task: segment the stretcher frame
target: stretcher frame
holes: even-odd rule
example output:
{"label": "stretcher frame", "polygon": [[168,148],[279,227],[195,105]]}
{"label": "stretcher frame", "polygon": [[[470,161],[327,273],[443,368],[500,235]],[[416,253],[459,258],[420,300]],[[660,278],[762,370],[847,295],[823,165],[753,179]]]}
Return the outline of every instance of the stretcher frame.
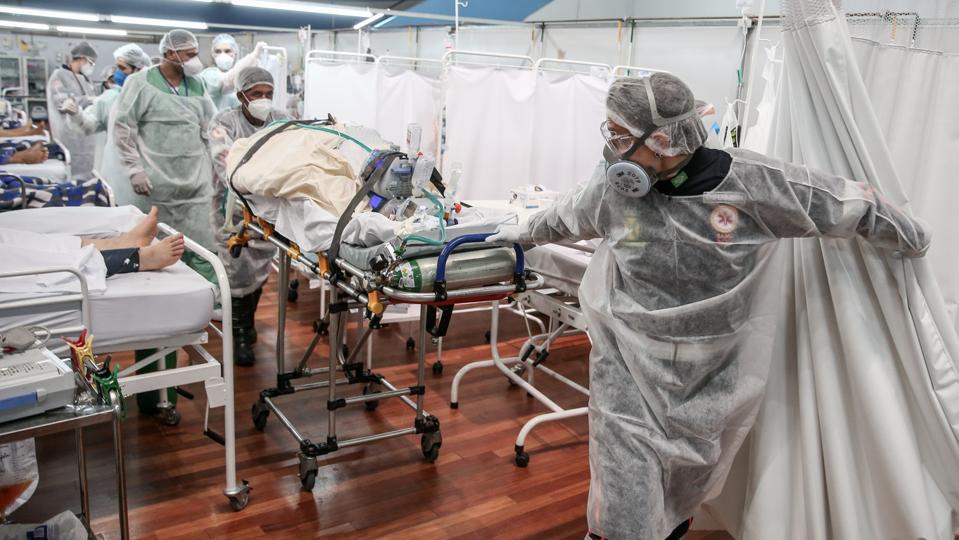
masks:
{"label": "stretcher frame", "polygon": [[[491,359],[472,362],[458,370],[451,384],[450,408],[459,409],[459,387],[464,377],[473,370],[488,367],[496,367],[507,379],[511,385],[520,386],[532,397],[548,408],[550,412],[537,415],[526,421],[518,434],[514,446],[514,463],[523,469],[529,465],[530,456],[526,450],[526,438],[540,424],[588,415],[588,405],[565,410],[535,386],[535,372],[540,371],[589,398],[589,389],[544,365],[549,355],[552,343],[561,336],[588,331],[587,323],[577,301],[553,289],[539,289],[525,292],[517,298],[518,314],[526,313],[526,307],[549,317],[549,328],[539,334],[530,336],[520,349],[518,356],[504,358],[500,356],[498,347],[499,310],[496,301],[492,304],[490,337]],[[569,277],[549,275],[541,270],[536,270],[540,275],[573,283]],[[580,246],[563,244],[564,246],[589,252],[593,251]]]}
{"label": "stretcher frame", "polygon": [[[179,424],[179,414],[167,398],[165,389],[174,388],[185,397],[192,399],[192,395],[178,388],[182,384],[203,383],[207,394],[207,404],[204,416],[203,433],[225,449],[225,487],[223,492],[234,510],[239,511],[248,505],[250,487],[246,480],[237,483],[236,459],[232,318],[230,302],[221,302],[223,312],[222,331],[210,323],[209,328],[222,337],[222,356],[219,361],[204,348],[209,339],[206,331],[145,340],[136,340],[104,346],[93,346],[98,354],[152,348],[159,349],[155,353],[120,371],[118,381],[123,397],[149,391],[161,390],[161,400],[158,408],[164,413],[163,420],[169,425]],[[78,336],[82,331],[92,331],[91,313],[88,287],[85,277],[75,269],[66,267],[48,267],[0,274],[0,279],[19,276],[30,276],[55,273],[68,273],[76,277],[80,285],[80,292],[10,301],[0,302],[0,312],[22,308],[47,307],[62,311],[65,306],[77,306],[80,317],[80,324],[51,328],[51,337]],[[212,265],[216,274],[218,288],[214,291],[220,299],[230,297],[229,279],[219,257],[184,235],[185,248]],[[163,360],[166,354],[190,348],[201,362],[166,370]],[[219,434],[209,428],[210,408],[224,407],[224,433]],[[167,235],[177,234],[176,230],[164,223],[158,223],[158,230]],[[135,371],[154,363],[158,371],[139,375]],[[50,348],[61,356],[67,347],[63,346]]]}
{"label": "stretcher frame", "polygon": [[[425,459],[431,463],[437,459],[442,442],[439,420],[424,409],[426,345],[418,347],[416,385],[399,389],[383,376],[372,371],[372,357],[369,353],[365,362],[354,362],[373,331],[380,328],[380,317],[388,304],[418,304],[420,308],[418,340],[425,345],[428,334],[437,338],[445,336],[455,304],[496,300],[541,287],[543,278],[525,270],[522,247],[515,245],[517,268],[511,284],[446,290],[444,276],[447,257],[461,244],[480,241],[489,235],[469,235],[457,238],[446,244],[440,256],[440,266],[433,292],[410,292],[374,282],[375,274],[358,268],[339,256],[332,265],[328,253],[320,254],[317,263],[304,256],[297,245],[276,232],[270,224],[252,216],[248,208],[244,214],[244,228],[239,235],[249,237],[248,231],[280,248],[278,291],[286,290],[290,263],[294,262],[308,269],[314,276],[329,283],[331,290],[328,321],[323,325],[314,325],[315,336],[294,371],[285,371],[285,326],[287,298],[282,293],[278,297],[277,339],[277,386],[263,390],[251,410],[254,426],[262,432],[270,412],[274,413],[298,444],[298,474],[303,490],[312,491],[318,473],[317,458],[347,447],[408,435],[421,435],[420,447]],[[414,411],[413,426],[344,440],[337,438],[336,426],[338,409],[363,402],[368,411],[375,410],[380,399],[397,398]],[[327,388],[327,438],[318,444],[302,434],[276,403],[276,398],[296,392]],[[368,322],[361,335],[350,349],[345,349],[347,318],[352,309],[362,309]],[[328,365],[318,369],[308,368],[307,364],[319,342],[323,329],[329,333]],[[336,386],[363,384],[363,394],[349,397],[337,397]],[[293,380],[325,374],[325,381],[295,385]],[[437,318],[437,309],[443,313]]]}

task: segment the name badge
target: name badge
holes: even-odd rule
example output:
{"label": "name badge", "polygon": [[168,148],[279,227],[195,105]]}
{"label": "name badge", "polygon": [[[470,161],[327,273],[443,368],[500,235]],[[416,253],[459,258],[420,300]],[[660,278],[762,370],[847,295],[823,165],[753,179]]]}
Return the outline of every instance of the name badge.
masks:
{"label": "name badge", "polygon": [[738,192],[708,192],[703,194],[703,201],[708,204],[723,204],[742,205],[746,203],[746,197],[744,193]]}

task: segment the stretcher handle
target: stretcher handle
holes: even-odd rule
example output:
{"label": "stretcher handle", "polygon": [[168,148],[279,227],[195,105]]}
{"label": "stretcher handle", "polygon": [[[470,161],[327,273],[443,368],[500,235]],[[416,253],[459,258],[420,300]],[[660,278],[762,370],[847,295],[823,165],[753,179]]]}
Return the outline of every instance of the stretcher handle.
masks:
{"label": "stretcher handle", "polygon": [[[478,234],[469,234],[458,237],[449,242],[443,249],[437,259],[437,269],[434,284],[434,290],[436,301],[441,302],[448,298],[445,275],[447,262],[449,257],[457,247],[467,243],[479,243],[483,242],[494,233],[480,233]],[[516,264],[514,268],[513,282],[517,292],[524,292],[526,288],[525,277],[525,261],[523,248],[518,244],[513,244],[516,257]]]}
{"label": "stretcher handle", "polygon": [[[438,257],[437,263],[438,267],[436,273],[436,281],[445,282],[446,265],[448,258],[456,248],[465,243],[480,243],[485,242],[487,238],[493,235],[493,233],[479,233],[460,236],[449,242],[444,248]],[[523,248],[518,244],[513,245],[516,256],[516,265],[513,273],[519,274],[523,274],[525,264]]]}

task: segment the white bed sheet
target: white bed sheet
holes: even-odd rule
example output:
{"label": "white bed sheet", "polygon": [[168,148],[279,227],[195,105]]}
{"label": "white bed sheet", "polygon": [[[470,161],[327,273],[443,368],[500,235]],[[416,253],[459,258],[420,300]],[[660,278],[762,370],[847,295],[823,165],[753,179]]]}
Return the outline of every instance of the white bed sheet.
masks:
{"label": "white bed sheet", "polygon": [[[115,346],[127,342],[150,340],[203,331],[212,318],[215,296],[212,284],[181,262],[161,271],[123,274],[107,278],[107,291],[100,295],[91,296],[91,332],[95,337],[95,348]],[[52,312],[41,312],[50,308],[22,308],[13,313],[2,311],[2,303],[27,297],[37,298],[41,295],[19,295],[0,292],[0,331],[22,325],[40,325],[54,328],[79,324],[79,310],[64,310]]]}
{"label": "white bed sheet", "polygon": [[553,244],[536,247],[526,251],[525,256],[527,268],[536,272],[543,276],[546,288],[554,288],[570,296],[578,296],[578,290],[587,266],[591,258],[591,254],[577,249]]}
{"label": "white bed sheet", "polygon": [[57,181],[68,181],[69,169],[65,162],[54,159],[49,159],[43,163],[33,164],[8,164],[0,166],[0,171],[21,176],[32,176]]}

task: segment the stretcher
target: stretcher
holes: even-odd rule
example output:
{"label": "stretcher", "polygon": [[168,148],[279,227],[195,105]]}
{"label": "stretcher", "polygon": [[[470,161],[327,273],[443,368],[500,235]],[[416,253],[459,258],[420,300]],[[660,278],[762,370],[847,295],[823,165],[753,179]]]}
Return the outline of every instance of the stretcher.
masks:
{"label": "stretcher", "polygon": [[[244,219],[239,231],[231,240],[231,249],[239,253],[245,243],[254,238],[266,240],[279,247],[279,291],[287,290],[290,263],[296,264],[313,278],[325,281],[332,289],[327,318],[315,325],[315,336],[297,366],[291,371],[284,366],[286,295],[278,294],[277,367],[277,386],[263,390],[252,408],[252,420],[257,430],[264,430],[271,411],[298,443],[299,477],[303,489],[312,490],[318,472],[317,459],[342,448],[405,435],[420,435],[420,449],[427,462],[436,461],[442,442],[439,420],[422,408],[425,391],[425,346],[418,347],[416,384],[401,389],[373,370],[372,357],[360,362],[357,358],[373,332],[381,327],[385,307],[405,304],[419,306],[419,341],[424,344],[428,336],[440,338],[446,335],[455,306],[467,303],[498,301],[542,286],[542,277],[526,269],[523,249],[520,245],[502,246],[484,243],[497,224],[485,224],[486,232],[475,232],[485,225],[471,222],[438,231],[420,232],[418,238],[432,238],[431,243],[398,238],[375,245],[358,245],[345,239],[355,240],[360,234],[343,234],[352,220],[364,221],[353,211],[368,198],[385,167],[393,167],[389,159],[373,159],[361,175],[361,187],[345,211],[333,223],[308,220],[310,230],[286,216],[271,211],[274,223],[258,214],[252,201],[267,202],[237,191],[231,179],[231,188],[244,206]],[[363,404],[368,411],[376,410],[379,401],[395,397],[415,412],[411,427],[347,439],[337,437],[337,412],[347,406]],[[327,434],[324,441],[314,441],[299,430],[276,403],[284,395],[323,388],[327,389]],[[354,342],[346,344],[346,325],[351,309],[363,314],[364,330]],[[328,364],[314,369],[307,365],[323,334],[329,334]],[[328,249],[307,253],[293,237],[313,244],[317,237],[331,236]],[[338,385],[361,386],[361,392],[342,397],[337,390]],[[314,383],[294,384],[297,380],[321,375],[325,379]],[[407,159],[406,154],[395,152],[395,159]],[[307,124],[311,122],[295,121],[290,124]]]}
{"label": "stretcher", "polygon": [[[577,296],[579,287],[593,251],[592,246],[583,243],[570,245],[543,245],[527,251],[527,265],[545,281],[543,287],[517,295],[516,300],[519,309],[513,311],[525,319],[528,339],[521,347],[517,356],[504,358],[499,355],[498,338],[500,311],[495,301],[491,313],[490,341],[492,354],[489,359],[468,363],[455,374],[451,387],[450,408],[459,409],[459,390],[465,375],[478,368],[495,367],[513,385],[520,386],[532,397],[548,408],[550,412],[537,415],[526,421],[517,436],[514,446],[514,462],[519,467],[527,467],[531,458],[526,449],[526,440],[533,429],[542,424],[586,415],[589,409],[586,405],[565,410],[535,385],[535,375],[538,371],[560,382],[578,394],[589,397],[589,388],[557,372],[546,364],[552,344],[561,336],[588,332],[588,326],[580,308]],[[528,312],[540,313],[548,318],[548,326],[536,335],[530,330]],[[484,204],[493,205],[498,203],[486,200]],[[528,210],[524,214],[535,213]]]}

